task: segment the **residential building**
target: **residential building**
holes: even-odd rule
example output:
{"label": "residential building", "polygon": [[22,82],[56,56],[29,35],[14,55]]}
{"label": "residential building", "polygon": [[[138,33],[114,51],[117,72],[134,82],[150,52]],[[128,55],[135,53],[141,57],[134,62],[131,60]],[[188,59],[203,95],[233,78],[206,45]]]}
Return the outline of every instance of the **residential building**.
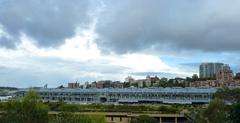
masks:
{"label": "residential building", "polygon": [[145,85],[145,79],[138,79],[140,80],[136,80],[137,86],[139,88],[143,88]]}
{"label": "residential building", "polygon": [[131,83],[129,84],[135,83],[135,79],[133,77],[129,76],[125,78],[125,82]]}
{"label": "residential building", "polygon": [[77,82],[73,83],[68,83],[68,88],[73,88],[71,89],[75,88],[79,88],[80,86],[81,85]]}
{"label": "residential building", "polygon": [[104,88],[108,88],[112,87],[112,81],[110,80],[100,80],[102,81],[98,81],[96,84],[96,88],[100,88],[98,89]]}
{"label": "residential building", "polygon": [[219,83],[215,80],[207,80],[205,81],[195,81],[191,83],[191,87],[216,87],[221,86],[217,84]]}
{"label": "residential building", "polygon": [[236,76],[239,77],[240,77],[240,73],[236,73]]}
{"label": "residential building", "polygon": [[236,73],[235,79],[240,79],[240,73]]}
{"label": "residential building", "polygon": [[104,82],[102,81],[98,81],[96,84],[96,88],[100,88],[98,89],[103,88],[103,86]]}
{"label": "residential building", "polygon": [[112,87],[115,88],[123,88],[123,83],[122,83],[119,81],[114,81],[116,82],[112,82]]}
{"label": "residential building", "polygon": [[233,73],[229,66],[227,65],[226,65],[222,68],[224,69],[219,70],[217,73],[216,78],[219,82],[223,82],[224,83],[233,81]]}
{"label": "residential building", "polygon": [[152,83],[151,78],[150,76],[147,76],[145,80],[145,86],[147,87],[151,87]]}
{"label": "residential building", "polygon": [[199,72],[200,78],[208,78],[215,79],[216,77],[217,72],[223,68],[224,64],[222,63],[202,63],[199,68]]}
{"label": "residential building", "polygon": [[90,84],[90,88],[97,88],[97,82],[95,81]]}

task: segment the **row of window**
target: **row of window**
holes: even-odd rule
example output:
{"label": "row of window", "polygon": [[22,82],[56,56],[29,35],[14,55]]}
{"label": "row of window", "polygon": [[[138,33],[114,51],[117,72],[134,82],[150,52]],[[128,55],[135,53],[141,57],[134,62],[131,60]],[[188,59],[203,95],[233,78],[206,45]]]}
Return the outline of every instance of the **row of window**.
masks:
{"label": "row of window", "polygon": [[42,97],[43,100],[51,100],[55,101],[53,100],[60,101],[88,101],[89,102],[94,101],[94,98],[68,98],[62,97],[64,98],[58,97]]}
{"label": "row of window", "polygon": [[48,96],[46,95],[55,96],[94,96],[97,94],[95,93],[64,93],[50,92],[52,93],[46,92],[40,92],[39,94],[42,96]]}
{"label": "row of window", "polygon": [[115,94],[110,94],[109,97],[112,98],[203,98],[208,99],[206,98],[211,98],[211,95],[170,95],[172,94],[167,95],[151,94],[117,94],[113,95]]}

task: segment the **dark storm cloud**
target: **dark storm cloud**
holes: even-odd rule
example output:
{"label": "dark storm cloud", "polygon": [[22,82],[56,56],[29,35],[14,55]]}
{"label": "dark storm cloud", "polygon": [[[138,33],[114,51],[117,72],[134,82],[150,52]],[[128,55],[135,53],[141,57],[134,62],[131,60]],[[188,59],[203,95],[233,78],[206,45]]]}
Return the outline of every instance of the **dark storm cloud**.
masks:
{"label": "dark storm cloud", "polygon": [[20,34],[23,33],[30,37],[34,39],[39,46],[57,46],[64,42],[64,39],[68,38],[73,36],[76,28],[85,24],[89,22],[88,10],[90,1],[88,0],[70,0],[72,1],[64,0],[0,0],[0,25],[2,25],[5,31],[11,36],[12,36],[14,41],[9,41],[6,39],[1,39],[1,46],[11,47],[15,45],[15,43],[19,41]]}
{"label": "dark storm cloud", "polygon": [[[96,6],[101,7],[103,6],[102,13],[98,14],[95,16],[98,20],[96,26],[96,31],[99,35],[97,42],[102,51],[108,49],[118,53],[135,52],[152,47],[159,49],[168,47],[168,49],[200,50],[205,51],[239,51],[240,43],[240,35],[238,34],[240,31],[240,1],[236,0],[150,0],[123,0],[119,1],[113,0],[98,2],[102,0],[95,1],[87,0],[28,0],[0,0],[0,26],[12,38],[1,37],[0,41],[0,45],[10,48],[14,47],[19,41],[20,35],[23,33],[35,40],[38,46],[51,47],[58,46],[64,43],[64,39],[72,37],[75,33],[75,29],[78,27],[85,28],[93,19],[89,17],[89,13],[97,10]],[[103,5],[99,3],[105,3]]]}
{"label": "dark storm cloud", "polygon": [[119,53],[133,52],[148,48],[155,45],[160,49],[167,46],[177,49],[191,50],[214,51],[240,51],[240,41],[240,12],[240,2],[236,0],[159,0],[129,0],[131,1],[123,0],[117,2],[115,1],[105,2],[105,7],[99,19],[96,29],[100,36],[98,42],[101,46],[102,49],[110,48],[112,50]]}
{"label": "dark storm cloud", "polygon": [[15,46],[15,41],[12,39],[5,36],[1,37],[0,38],[0,47],[3,46],[7,48],[14,48]]}

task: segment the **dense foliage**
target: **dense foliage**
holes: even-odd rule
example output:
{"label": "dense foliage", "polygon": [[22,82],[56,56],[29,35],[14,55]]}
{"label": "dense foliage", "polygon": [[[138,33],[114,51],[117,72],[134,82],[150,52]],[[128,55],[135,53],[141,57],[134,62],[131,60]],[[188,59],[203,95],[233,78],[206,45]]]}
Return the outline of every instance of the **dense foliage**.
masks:
{"label": "dense foliage", "polygon": [[196,116],[196,122],[199,123],[240,123],[240,88],[231,88],[233,89],[227,88],[221,88],[215,93],[214,98],[206,108],[207,109],[200,108],[202,109],[198,109]]}
{"label": "dense foliage", "polygon": [[94,104],[67,104],[63,102],[50,102],[46,103],[51,111],[57,111],[76,112],[98,112],[125,112],[144,113],[178,113],[185,107],[178,105],[162,105],[158,106],[154,105],[112,105]]}
{"label": "dense foliage", "polygon": [[18,100],[13,100],[6,103],[5,104],[4,109],[5,113],[4,114],[1,118],[0,120],[4,123],[48,123],[48,107],[41,102],[40,98],[37,94],[37,93],[33,91],[29,91],[22,101]]}
{"label": "dense foliage", "polygon": [[225,105],[223,101],[223,100],[217,98],[213,100],[212,100],[209,105],[205,110],[201,110],[197,116],[196,121],[199,123],[225,123],[224,121],[226,120],[225,113]]}
{"label": "dense foliage", "polygon": [[49,123],[106,123],[106,120],[104,116],[96,115],[90,115],[92,116],[84,115],[77,115],[70,113],[63,112],[55,116],[50,117],[50,119]]}
{"label": "dense foliage", "polygon": [[222,88],[218,90],[216,94],[215,92],[214,98],[219,98],[224,100],[228,103],[234,104],[235,103],[240,103],[240,88],[232,88],[234,89],[226,88]]}
{"label": "dense foliage", "polygon": [[233,104],[235,105],[231,106],[229,113],[228,121],[231,121],[228,123],[240,123],[240,103],[236,103],[238,104]]}

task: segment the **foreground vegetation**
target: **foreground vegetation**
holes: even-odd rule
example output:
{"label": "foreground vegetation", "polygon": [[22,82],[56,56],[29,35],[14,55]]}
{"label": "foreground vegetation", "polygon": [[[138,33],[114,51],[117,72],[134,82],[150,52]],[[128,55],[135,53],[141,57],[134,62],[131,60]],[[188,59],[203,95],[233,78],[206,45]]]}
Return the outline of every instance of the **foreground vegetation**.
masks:
{"label": "foreground vegetation", "polygon": [[222,88],[217,91],[217,93],[215,93],[214,98],[206,109],[202,108],[196,110],[196,120],[194,120],[198,123],[240,123],[240,89],[238,88],[231,89],[227,88]]}
{"label": "foreground vegetation", "polygon": [[[0,111],[2,111],[0,118],[1,123],[106,123],[105,116],[100,114],[98,115],[78,115],[73,112],[125,112],[142,113],[143,115],[138,117],[132,118],[131,123],[153,123],[157,122],[156,119],[150,117],[143,114],[150,113],[178,113],[184,110],[191,112],[192,122],[199,123],[240,123],[240,89],[238,88],[231,89],[227,88],[224,88],[219,90],[214,96],[213,99],[207,107],[198,106],[194,107],[189,105],[130,105],[106,105],[94,104],[88,105],[70,104],[66,104],[63,102],[59,102],[51,103],[53,102],[43,103],[37,93],[33,91],[29,91],[26,95],[22,100],[13,100],[6,102],[0,102]],[[61,113],[54,115],[48,115],[49,111],[56,111]]]}
{"label": "foreground vegetation", "polygon": [[1,103],[1,108],[4,112],[2,116],[0,118],[1,123],[106,123],[106,120],[104,116],[96,115],[97,116],[77,115],[72,114],[74,113],[67,112],[63,112],[56,115],[48,115],[49,108],[48,105],[44,104],[37,93],[33,91],[31,91],[21,100],[23,101],[16,100],[12,100],[8,102],[4,103]]}
{"label": "foreground vegetation", "polygon": [[182,106],[178,105],[173,105],[175,106],[169,105],[163,105],[159,106],[153,105],[112,105],[94,104],[88,104],[84,105],[78,104],[67,104],[63,102],[58,102],[52,103],[54,102],[47,102],[49,103],[45,103],[49,106],[49,110],[53,111],[57,111],[76,112],[122,112],[141,113],[179,113],[183,108]]}
{"label": "foreground vegetation", "polygon": [[[141,113],[164,113],[168,114],[179,113],[184,109],[189,108],[187,109],[191,109],[191,106],[189,105],[114,105],[94,104],[67,104],[63,102],[47,102],[43,103],[39,98],[39,100],[35,102],[39,103],[36,105],[43,105],[47,106],[49,111],[66,112],[122,112]],[[19,103],[18,105],[22,102],[15,100],[14,101],[6,102],[1,102],[0,105],[0,111],[3,111],[9,109],[9,105],[15,105],[15,103]],[[24,96],[24,100],[29,100],[29,93],[25,98]],[[37,95],[35,94],[31,94],[36,92],[30,92],[31,95]]]}

